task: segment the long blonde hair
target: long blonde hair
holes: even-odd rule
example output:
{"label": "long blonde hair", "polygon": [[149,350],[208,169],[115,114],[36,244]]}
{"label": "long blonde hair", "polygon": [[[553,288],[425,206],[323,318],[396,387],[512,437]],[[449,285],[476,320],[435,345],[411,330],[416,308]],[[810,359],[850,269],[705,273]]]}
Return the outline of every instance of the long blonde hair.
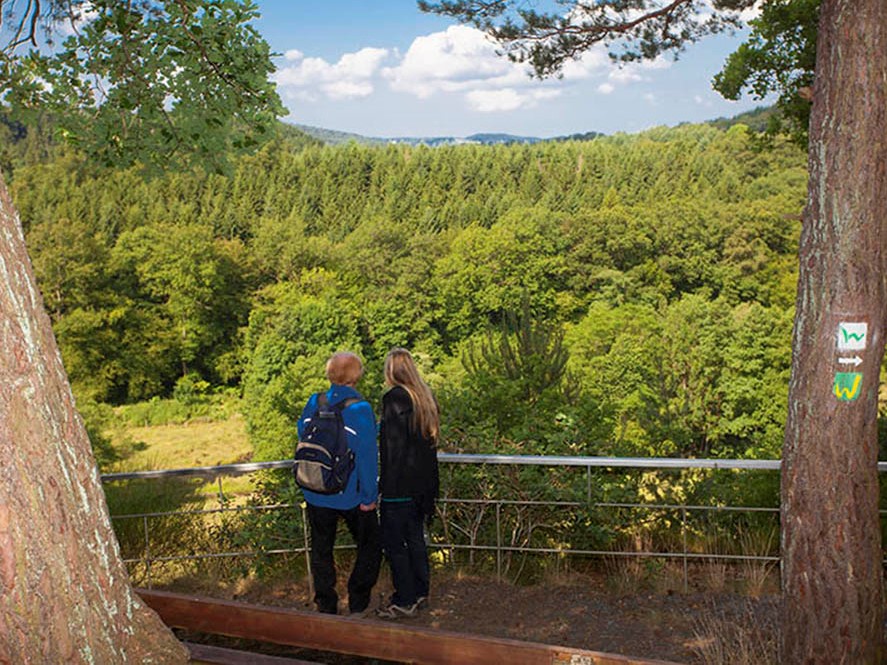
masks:
{"label": "long blonde hair", "polygon": [[412,355],[404,348],[394,348],[387,355],[384,366],[384,375],[386,383],[390,386],[400,386],[408,392],[413,404],[413,421],[415,430],[431,440],[437,441],[439,433],[439,411],[431,390],[421,377]]}

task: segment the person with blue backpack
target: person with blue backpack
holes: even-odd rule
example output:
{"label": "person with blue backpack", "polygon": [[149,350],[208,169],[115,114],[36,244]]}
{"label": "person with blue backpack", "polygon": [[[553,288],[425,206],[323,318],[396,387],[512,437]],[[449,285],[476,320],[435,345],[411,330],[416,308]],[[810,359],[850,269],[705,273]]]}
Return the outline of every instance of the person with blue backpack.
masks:
{"label": "person with blue backpack", "polygon": [[382,555],[377,511],[378,491],[378,455],[376,420],[371,406],[355,388],[363,373],[363,363],[355,353],[338,351],[326,363],[326,373],[331,385],[327,391],[311,395],[298,422],[299,443],[295,454],[294,471],[305,498],[311,536],[310,565],[314,586],[314,601],[319,612],[333,614],[338,612],[334,548],[339,518],[345,522],[357,548],[356,556],[348,584],[348,608],[353,615],[365,612],[369,604],[372,590],[378,578]]}

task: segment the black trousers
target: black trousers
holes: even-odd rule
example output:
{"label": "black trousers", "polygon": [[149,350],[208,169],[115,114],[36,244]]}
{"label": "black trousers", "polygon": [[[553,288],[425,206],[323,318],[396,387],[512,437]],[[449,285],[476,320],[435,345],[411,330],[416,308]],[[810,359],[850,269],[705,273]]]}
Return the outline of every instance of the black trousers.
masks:
{"label": "black trousers", "polygon": [[382,500],[381,505],[381,521],[383,545],[390,566],[395,592],[391,599],[393,603],[403,607],[411,606],[420,598],[429,596],[430,568],[424,536],[424,513],[415,501],[394,502]]}
{"label": "black trousers", "polygon": [[334,559],[334,548],[339,517],[344,520],[357,548],[356,558],[348,583],[348,593],[349,611],[354,612],[364,611],[369,604],[372,589],[378,578],[381,561],[380,529],[376,511],[363,511],[358,507],[347,510],[340,510],[308,505],[307,510],[311,535],[311,572],[314,580],[315,594],[314,600],[320,612],[337,614],[338,598],[336,590],[336,571]]}

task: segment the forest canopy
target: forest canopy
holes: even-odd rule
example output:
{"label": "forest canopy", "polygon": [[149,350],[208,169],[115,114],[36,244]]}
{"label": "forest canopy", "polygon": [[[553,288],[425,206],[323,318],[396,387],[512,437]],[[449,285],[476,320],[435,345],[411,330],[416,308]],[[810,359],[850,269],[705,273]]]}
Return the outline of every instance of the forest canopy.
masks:
{"label": "forest canopy", "polygon": [[[281,459],[292,453],[294,419],[308,395],[323,386],[323,360],[334,349],[349,348],[363,354],[369,370],[360,388],[373,400],[381,395],[381,360],[393,345],[412,348],[442,398],[447,448],[469,451],[513,449],[531,453],[778,457],[785,417],[798,236],[806,182],[804,155],[787,140],[761,152],[746,127],[687,126],[578,141],[506,146],[326,146],[287,131],[252,156],[234,157],[231,175],[192,170],[145,179],[137,168],[102,168],[67,149],[34,147],[35,137],[23,134],[5,159],[16,166],[11,185],[42,290],[79,402],[128,403],[194,388],[240,390],[257,459]],[[24,146],[39,157],[24,163]],[[504,344],[517,360],[505,362]]]}

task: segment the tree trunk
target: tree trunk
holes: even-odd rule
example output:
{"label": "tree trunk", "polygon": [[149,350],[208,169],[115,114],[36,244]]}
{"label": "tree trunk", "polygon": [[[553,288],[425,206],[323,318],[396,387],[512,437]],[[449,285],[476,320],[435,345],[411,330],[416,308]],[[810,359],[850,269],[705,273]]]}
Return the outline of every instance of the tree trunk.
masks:
{"label": "tree trunk", "polygon": [[885,344],[884,331],[887,306],[885,251],[887,236],[887,141],[885,117],[887,110],[887,21],[882,0],[822,0],[810,134],[808,205],[804,216],[800,252],[800,274],[793,342],[793,362],[782,469],[782,510],[783,592],[781,662],[786,663],[878,663],[882,653],[882,556],[878,510],[879,493],[877,429],[879,374]]}
{"label": "tree trunk", "polygon": [[25,246],[20,223],[0,175],[0,461],[0,663],[187,663],[187,652],[151,610],[132,591],[110,522],[100,480],[85,429],[77,412],[49,320],[44,311]]}

